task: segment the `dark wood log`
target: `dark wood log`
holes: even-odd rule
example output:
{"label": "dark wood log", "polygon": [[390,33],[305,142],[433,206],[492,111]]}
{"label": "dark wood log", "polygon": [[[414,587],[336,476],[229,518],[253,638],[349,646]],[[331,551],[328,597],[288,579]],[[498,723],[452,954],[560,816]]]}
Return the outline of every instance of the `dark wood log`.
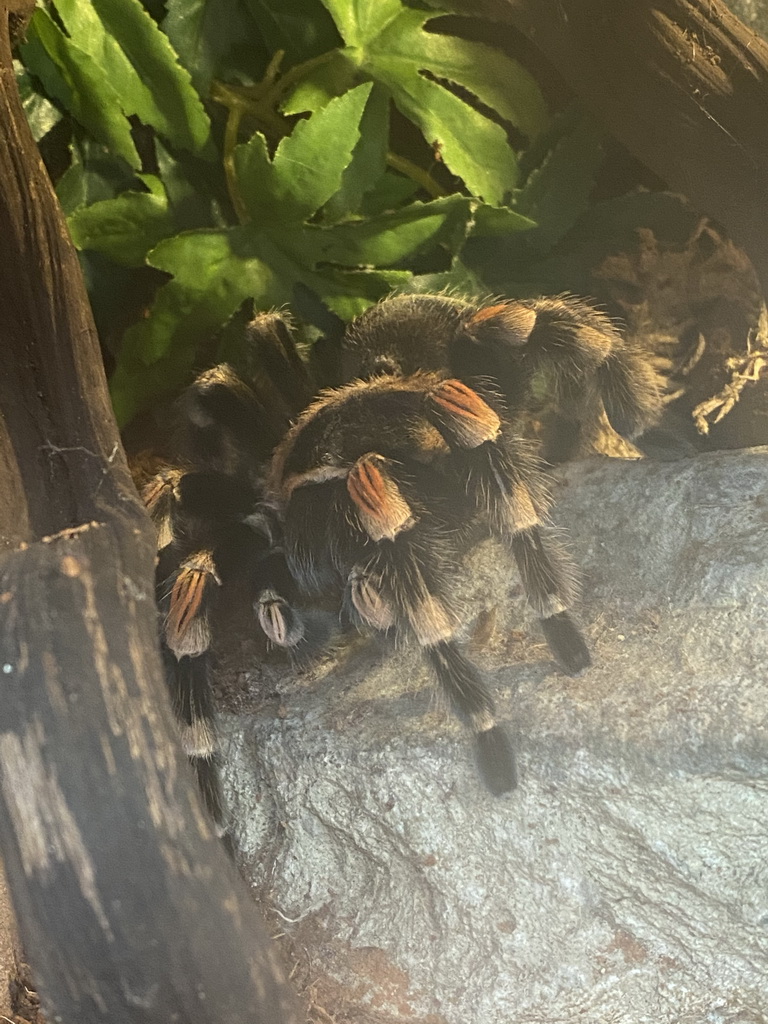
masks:
{"label": "dark wood log", "polygon": [[188,765],[178,751],[160,663],[153,592],[154,539],[129,475],[109,403],[97,341],[76,255],[18,99],[11,63],[8,4],[0,4],[0,446],[0,798],[0,844],[22,938],[48,1015],[61,1022],[228,1024],[238,1021],[297,1024],[301,1017],[251,899],[207,823]]}
{"label": "dark wood log", "polygon": [[768,43],[738,20],[722,0],[480,0],[452,0],[453,10],[467,14],[481,13],[510,22],[539,48],[587,107],[599,117],[609,131],[674,190],[680,190],[703,212],[720,221],[750,256],[767,295],[768,286]]}

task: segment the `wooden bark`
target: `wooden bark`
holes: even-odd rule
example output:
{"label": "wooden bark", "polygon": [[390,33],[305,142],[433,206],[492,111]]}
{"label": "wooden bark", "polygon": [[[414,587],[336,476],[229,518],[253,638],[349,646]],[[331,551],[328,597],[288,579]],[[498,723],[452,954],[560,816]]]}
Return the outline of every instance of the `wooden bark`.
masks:
{"label": "wooden bark", "polygon": [[11,64],[8,4],[0,4],[0,329],[3,357],[0,372],[0,707],[0,842],[22,938],[48,1015],[63,1024],[152,1022],[296,1024],[300,1018],[254,906],[203,815],[189,768],[177,750],[157,646],[152,580],[154,552],[153,535],[129,476],[108,399],[97,340],[75,252],[19,103]]}
{"label": "wooden bark", "polygon": [[768,286],[768,44],[733,15],[722,0],[480,0],[453,0],[453,8],[463,14],[484,14],[511,22],[542,51],[560,74],[613,135],[672,188],[685,194],[701,211],[720,221],[749,254],[767,295]]}

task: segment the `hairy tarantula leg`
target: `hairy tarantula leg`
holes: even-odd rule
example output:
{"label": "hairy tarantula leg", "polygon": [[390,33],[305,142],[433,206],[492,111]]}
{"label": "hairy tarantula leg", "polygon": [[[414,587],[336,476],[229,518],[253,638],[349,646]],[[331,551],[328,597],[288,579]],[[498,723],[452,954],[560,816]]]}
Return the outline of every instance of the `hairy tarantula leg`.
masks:
{"label": "hairy tarantula leg", "polygon": [[267,458],[287,428],[289,421],[288,411],[275,410],[275,404],[254,392],[227,363],[223,363],[200,374],[182,395],[179,404],[185,420],[181,443],[184,456],[199,468],[207,468],[226,473],[235,473],[250,469]]}
{"label": "hairy tarantula leg", "polygon": [[[485,784],[495,796],[508,791],[516,786],[516,767],[511,745],[503,729],[495,721],[494,704],[476,669],[458,649],[453,639],[458,621],[440,595],[439,584],[426,578],[412,539],[419,522],[387,468],[388,460],[374,453],[368,453],[356,461],[347,478],[347,490],[357,512],[361,526],[372,540],[380,545],[368,566],[355,565],[348,576],[347,584],[350,603],[359,616],[377,629],[386,630],[403,620],[409,625],[455,711],[474,733],[479,766]],[[448,397],[462,404],[467,397],[460,388]],[[427,572],[432,576],[441,571],[433,565]]]}
{"label": "hairy tarantula leg", "polygon": [[514,751],[504,728],[496,723],[494,703],[482,681],[476,668],[462,653],[452,640],[446,640],[424,648],[425,654],[437,677],[459,717],[469,725],[474,734],[478,764],[484,783],[493,795],[499,795],[514,789],[518,783]]}
{"label": "hairy tarantula leg", "polygon": [[350,599],[358,614],[376,628],[386,630],[402,619],[409,624],[442,689],[449,699],[455,713],[473,732],[479,768],[485,785],[496,796],[516,788],[517,774],[513,749],[504,729],[496,722],[494,703],[476,668],[461,652],[453,639],[457,624],[454,616],[438,594],[430,590],[409,543],[380,550],[373,559],[378,568],[355,566],[349,576]]}
{"label": "hairy tarantula leg", "polygon": [[397,485],[387,473],[388,460],[375,453],[368,453],[358,460],[347,475],[347,490],[356,507],[362,527],[373,541],[392,540],[403,530],[408,529],[416,523],[410,508]]}
{"label": "hairy tarantula leg", "polygon": [[464,449],[466,455],[468,480],[478,503],[494,534],[508,546],[516,560],[525,592],[532,606],[540,616],[545,637],[558,664],[568,675],[577,675],[591,664],[587,647],[577,628],[566,612],[575,594],[575,574],[567,555],[553,543],[546,544],[539,528],[550,502],[546,482],[531,452],[502,429],[501,420],[480,395],[458,381],[446,380],[431,393],[427,413],[452,448]]}
{"label": "hairy tarantula leg", "polygon": [[398,586],[394,592],[396,602],[407,618],[426,657],[458,717],[470,727],[474,735],[478,764],[483,780],[492,794],[499,795],[516,788],[517,774],[513,749],[505,730],[495,721],[495,705],[476,668],[462,653],[452,637],[456,627],[455,619],[439,597],[429,592],[415,562],[408,567],[407,584]]}
{"label": "hairy tarantula leg", "polygon": [[663,411],[663,383],[657,370],[620,333],[609,317],[585,301],[569,295],[536,299],[502,302],[479,310],[463,320],[467,337],[491,357],[492,364],[479,370],[471,367],[471,353],[460,353],[459,364],[468,375],[487,372],[498,379],[514,412],[524,405],[535,374],[541,370],[547,374],[552,392],[557,402],[575,409],[574,429],[578,430],[581,421],[592,414],[596,399],[603,404],[612,427],[624,437],[632,438],[655,424]]}
{"label": "hairy tarantula leg", "polygon": [[[510,474],[502,475],[498,465],[492,477],[497,485],[496,494],[490,487],[486,492],[486,499],[491,506],[491,525],[494,533],[508,546],[516,561],[525,593],[531,605],[540,617],[541,626],[551,651],[561,670],[574,677],[590,666],[591,660],[587,646],[577,627],[567,612],[577,592],[576,573],[568,555],[555,541],[544,537],[540,528],[535,500],[522,480],[515,481]],[[491,453],[491,463],[495,462],[498,450]]]}
{"label": "hairy tarantula leg", "polygon": [[349,574],[348,581],[348,591],[349,601],[355,613],[364,621],[378,630],[385,632],[394,626],[397,618],[395,610],[391,603],[384,597],[381,587],[381,578],[365,571],[361,566],[355,566]]}
{"label": "hairy tarantula leg", "polygon": [[214,710],[211,689],[210,670],[210,656],[208,652],[195,656],[183,656],[179,659],[163,644],[165,673],[176,718],[180,725],[182,746],[195,771],[203,801],[221,836],[226,828],[226,812],[221,786],[217,753],[218,742],[214,722]]}
{"label": "hairy tarantula leg", "polygon": [[441,432],[450,434],[449,440],[463,449],[473,449],[486,442],[494,441],[499,435],[501,427],[500,417],[478,393],[459,380],[449,379],[440,382],[430,395],[432,417]]}
{"label": "hairy tarantula leg", "polygon": [[546,545],[538,527],[532,527],[508,538],[507,542],[516,560],[526,594],[530,603],[539,614],[543,632],[552,653],[561,669],[568,675],[576,676],[590,666],[591,658],[585,641],[566,609],[571,602],[571,596],[575,586],[572,567],[565,554],[553,545]]}
{"label": "hairy tarantula leg", "polygon": [[216,572],[211,551],[199,551],[187,558],[178,569],[171,590],[169,607],[165,622],[165,641],[177,658],[199,655],[208,650],[210,643],[209,615],[214,585],[217,589],[221,582]]}
{"label": "hairy tarantula leg", "polygon": [[304,623],[284,597],[270,588],[263,588],[254,604],[261,629],[272,643],[280,647],[289,648],[295,647],[304,639],[305,633]]}
{"label": "hairy tarantula leg", "polygon": [[[265,390],[271,404],[276,402],[294,414],[307,406],[314,393],[314,387],[307,369],[296,347],[289,324],[279,312],[258,313],[246,328],[246,336],[254,357],[255,366],[249,367],[255,380],[257,390]],[[263,367],[266,371],[267,380],[262,382]],[[275,397],[275,388],[281,393]]]}
{"label": "hairy tarantula leg", "polygon": [[306,629],[304,621],[283,592],[268,585],[261,588],[254,603],[259,624],[263,632],[272,643],[283,648],[295,648],[305,639]]}
{"label": "hairy tarantula leg", "polygon": [[157,473],[142,489],[141,496],[155,528],[157,536],[157,547],[160,551],[174,540],[174,512],[177,501],[177,488],[183,473],[180,469],[166,468]]}

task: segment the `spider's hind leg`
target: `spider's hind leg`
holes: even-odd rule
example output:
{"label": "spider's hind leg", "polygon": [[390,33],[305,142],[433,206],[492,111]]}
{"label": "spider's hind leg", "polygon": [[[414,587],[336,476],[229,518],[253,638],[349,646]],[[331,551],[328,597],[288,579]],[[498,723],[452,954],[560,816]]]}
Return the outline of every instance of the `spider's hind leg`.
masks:
{"label": "spider's hind leg", "polygon": [[625,439],[631,440],[659,422],[663,410],[665,383],[657,367],[643,353],[624,338],[610,318],[584,300],[568,295],[504,302],[477,310],[463,318],[462,331],[452,353],[455,370],[466,379],[483,373],[496,379],[514,416],[525,411],[537,392],[542,391],[555,409],[547,416],[548,428],[545,437],[547,458],[557,462],[579,453],[584,445],[595,443],[602,432],[615,432]]}

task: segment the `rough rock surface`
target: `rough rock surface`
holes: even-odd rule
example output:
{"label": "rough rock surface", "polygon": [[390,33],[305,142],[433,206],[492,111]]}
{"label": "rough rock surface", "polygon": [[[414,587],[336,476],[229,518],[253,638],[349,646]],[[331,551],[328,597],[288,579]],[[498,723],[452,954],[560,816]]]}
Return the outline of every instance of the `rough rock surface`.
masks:
{"label": "rough rock surface", "polygon": [[235,833],[247,873],[276,906],[282,927],[300,948],[315,999],[334,1020],[371,1024],[505,1024],[586,1021],[592,1024],[762,1024],[768,1014],[768,448],[661,464],[593,460],[570,467],[561,482],[555,520],[570,531],[570,546],[585,575],[579,614],[594,653],[594,668],[575,680],[556,670],[521,593],[515,572],[499,548],[487,542],[471,555],[464,580],[469,649],[487,674],[519,751],[520,787],[513,795],[494,799],[479,782],[466,735],[436,700],[418,653],[362,640],[294,676],[277,664],[263,664],[249,675],[250,696],[239,713],[224,716]]}

